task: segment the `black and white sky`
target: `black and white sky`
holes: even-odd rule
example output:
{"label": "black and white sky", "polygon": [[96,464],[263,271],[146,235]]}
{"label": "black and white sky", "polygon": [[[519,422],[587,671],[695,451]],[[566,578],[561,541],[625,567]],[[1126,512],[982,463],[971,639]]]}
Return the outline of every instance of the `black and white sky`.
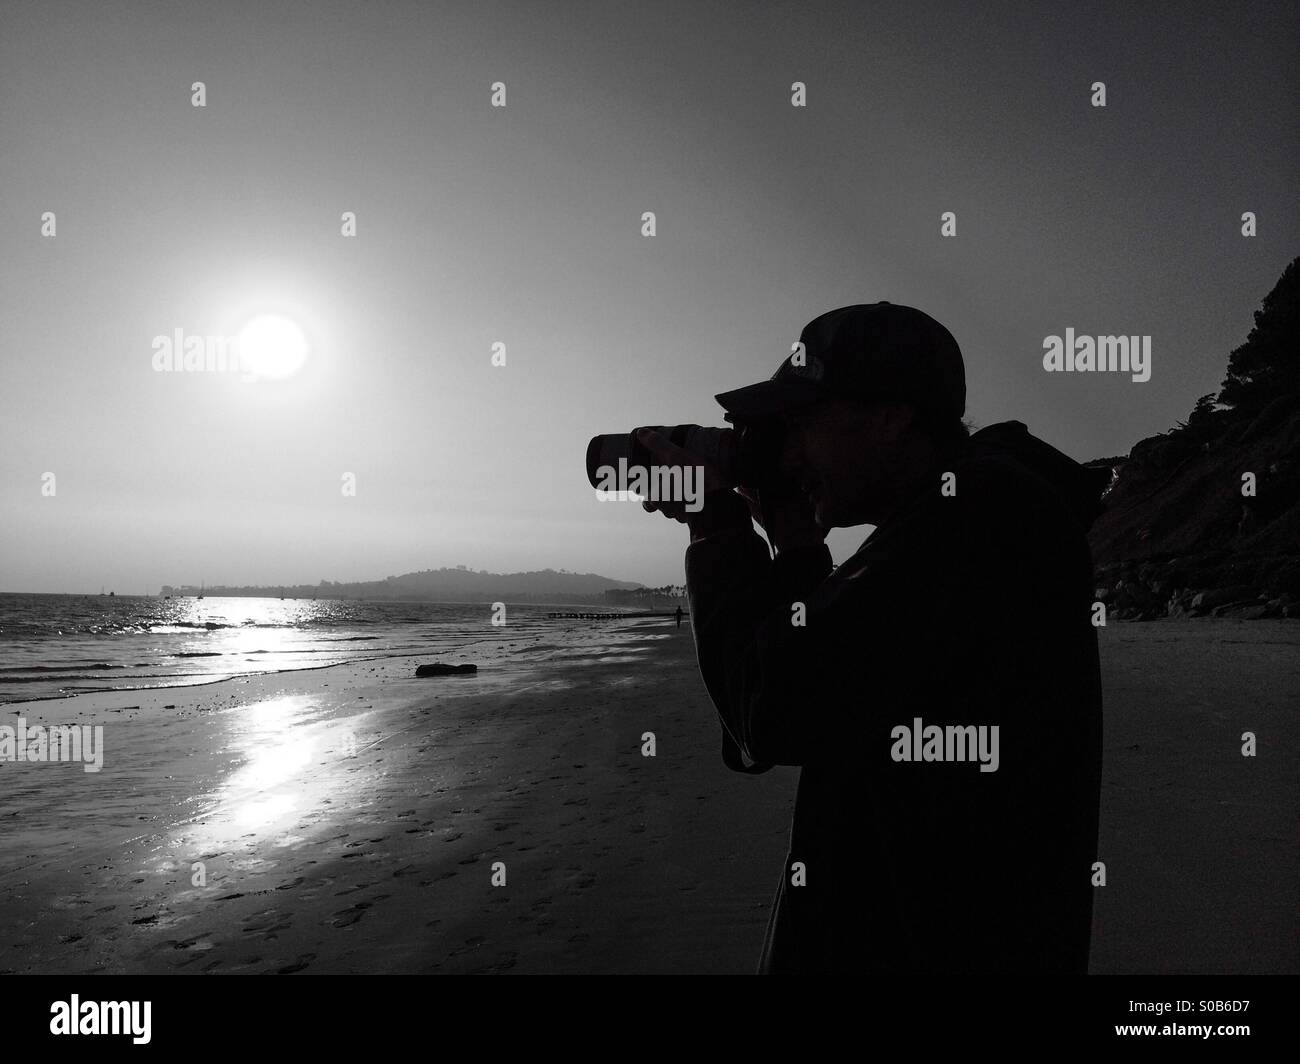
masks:
{"label": "black and white sky", "polygon": [[[1297,3],[339,3],[0,3],[0,503],[0,590],[156,592],[162,583],[285,583],[364,579],[437,566],[593,571],[655,585],[681,582],[684,530],[631,504],[597,503],[582,471],[587,438],[644,424],[722,424],[714,393],[770,376],[807,320],[837,305],[886,299],[923,308],[948,326],[966,354],[969,416],[978,426],[1014,418],[1077,459],[1117,454],[1184,417],[1200,394],[1218,390],[1229,350],[1244,340],[1259,302],[1300,246]],[[231,336],[266,313],[300,326],[311,350],[300,371],[276,380],[154,370],[155,336]],[[1151,336],[1151,375],[1045,373],[1043,340],[1065,332]],[[865,528],[832,535],[837,561],[853,551]],[[940,235],[943,212],[956,214],[956,236]],[[806,107],[792,107],[792,83],[806,85]],[[1241,235],[1245,211],[1257,215],[1257,236]],[[356,214],[356,236],[342,236],[344,211]],[[495,82],[506,85],[506,107],[491,106]]]}

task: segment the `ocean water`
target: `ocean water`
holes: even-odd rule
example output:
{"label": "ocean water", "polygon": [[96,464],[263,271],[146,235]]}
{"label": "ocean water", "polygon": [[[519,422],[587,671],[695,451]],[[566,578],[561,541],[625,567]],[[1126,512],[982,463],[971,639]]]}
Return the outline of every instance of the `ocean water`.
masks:
{"label": "ocean water", "polygon": [[448,655],[482,642],[496,644],[555,629],[560,622],[545,617],[549,610],[593,609],[539,604],[506,605],[506,626],[493,626],[490,603],[377,602],[260,598],[172,598],[0,593],[0,704],[71,696],[94,691],[180,686],[212,682],[239,675],[276,672],[409,654]]}

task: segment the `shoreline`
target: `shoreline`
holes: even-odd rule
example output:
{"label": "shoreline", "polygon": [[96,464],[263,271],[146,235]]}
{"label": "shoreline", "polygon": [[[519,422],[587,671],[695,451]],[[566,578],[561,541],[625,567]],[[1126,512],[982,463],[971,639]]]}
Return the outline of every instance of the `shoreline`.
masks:
{"label": "shoreline", "polygon": [[[9,707],[41,702],[60,703],[80,698],[91,698],[120,693],[128,694],[182,690],[263,677],[283,676],[405,658],[442,656],[459,653],[461,646],[430,650],[396,651],[372,657],[262,671],[233,673],[186,683],[92,689],[54,696],[46,695],[0,701],[0,715],[10,712]],[[1293,617],[1244,616],[1208,613],[1141,617],[1110,616],[1110,626],[1146,626],[1166,624],[1199,624],[1212,625],[1226,623],[1271,624],[1298,619]],[[654,618],[673,619],[673,613],[641,612],[624,614],[556,613],[547,615],[549,619],[566,620],[636,620]],[[488,639],[471,641],[463,646],[473,646]],[[546,632],[534,632],[532,637],[543,638]],[[690,611],[684,611],[684,620],[689,623]],[[179,656],[210,656],[204,654]]]}
{"label": "shoreline", "polygon": [[[501,604],[405,603],[396,601],[297,603],[259,599],[218,599],[196,604],[131,600],[108,606],[93,603],[70,606],[62,612],[51,606],[65,596],[0,595],[6,604],[0,651],[0,706],[122,690],[159,690],[215,683],[236,677],[295,671],[413,654],[475,652],[555,630],[558,620],[539,606]],[[639,614],[621,607],[600,612],[601,619],[620,619]],[[511,607],[508,629],[505,608]]]}
{"label": "shoreline", "polygon": [[459,647],[419,651],[396,651],[370,658],[356,658],[342,661],[262,671],[244,672],[218,676],[189,683],[178,683],[133,687],[121,687],[84,690],[58,696],[41,696],[23,699],[11,699],[0,703],[0,714],[7,712],[7,707],[42,702],[61,703],[80,698],[96,698],[116,694],[143,694],[205,687],[217,684],[313,672],[322,670],[369,664],[402,658],[443,656],[458,653]]}

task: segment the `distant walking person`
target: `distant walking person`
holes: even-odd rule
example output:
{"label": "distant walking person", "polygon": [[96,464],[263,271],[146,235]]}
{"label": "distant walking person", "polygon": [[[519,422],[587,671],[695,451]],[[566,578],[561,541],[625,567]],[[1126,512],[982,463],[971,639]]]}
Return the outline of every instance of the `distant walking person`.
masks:
{"label": "distant walking person", "polygon": [[[763,973],[1081,973],[1087,971],[1100,786],[1101,697],[1087,529],[1097,511],[1102,483],[1089,471],[1010,421],[970,435],[964,425],[965,371],[960,348],[946,328],[917,309],[882,303],[841,308],[814,319],[773,379],[717,396],[735,426],[781,425],[779,466],[799,488],[733,491],[720,472],[704,466],[705,505],[693,514],[678,503],[644,503],[690,525],[686,578],[699,668],[723,726],[723,758],[733,770],[754,773],[778,766],[801,766],[792,829],[759,965]],[[876,525],[856,554],[835,569],[824,541],[829,528]],[[646,439],[656,463],[697,466],[700,460],[655,432]],[[753,529],[762,523],[775,557]]]}
{"label": "distant walking person", "polygon": [[675,613],[676,621],[676,627],[680,628],[684,614],[682,608],[678,606]]}

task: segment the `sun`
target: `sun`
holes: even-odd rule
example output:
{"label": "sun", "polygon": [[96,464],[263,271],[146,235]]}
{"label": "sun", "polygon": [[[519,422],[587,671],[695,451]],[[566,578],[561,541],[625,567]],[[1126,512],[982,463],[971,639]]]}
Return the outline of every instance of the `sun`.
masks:
{"label": "sun", "polygon": [[262,314],[250,319],[237,334],[240,362],[245,372],[257,378],[283,379],[297,373],[307,361],[309,347],[305,334],[296,322],[282,315]]}

